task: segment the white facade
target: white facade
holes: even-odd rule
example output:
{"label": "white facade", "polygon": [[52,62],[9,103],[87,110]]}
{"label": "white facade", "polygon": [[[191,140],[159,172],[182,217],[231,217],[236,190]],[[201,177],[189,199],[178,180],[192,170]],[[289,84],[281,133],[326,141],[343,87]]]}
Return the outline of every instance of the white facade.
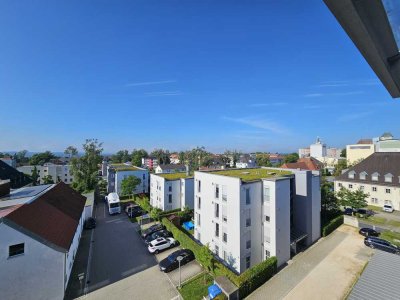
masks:
{"label": "white facade", "polygon": [[167,167],[165,166],[167,165],[158,165],[155,169],[155,173],[158,174],[170,174],[182,172],[186,172],[186,166],[182,165],[172,165],[172,164]]}
{"label": "white facade", "polygon": [[151,174],[150,177],[150,204],[154,207],[160,208],[161,210],[166,211],[172,210],[180,208],[182,209],[186,206],[193,210],[194,200],[194,178],[181,178],[170,180],[159,175]]}
{"label": "white facade", "polygon": [[316,142],[316,143],[310,145],[310,156],[315,158],[318,157],[326,157],[327,155],[326,145],[318,138]]}
{"label": "white facade", "polygon": [[310,148],[300,148],[299,151],[299,158],[309,157],[310,155]]}
{"label": "white facade", "polygon": [[355,144],[353,145],[347,145],[346,148],[346,157],[349,164],[353,164],[362,160],[368,157],[375,152],[375,145],[373,144]]}
{"label": "white facade", "polygon": [[[70,165],[57,165],[50,163],[46,163],[42,166],[38,165],[36,167],[38,172],[40,184],[43,184],[43,178],[48,175],[50,175],[55,183],[61,181],[67,184],[71,184],[73,181],[73,176],[70,171],[71,167]],[[27,175],[31,176],[33,170],[35,166],[22,166],[17,168],[18,171],[22,172]]]}
{"label": "white facade", "polygon": [[116,167],[113,167],[113,165],[109,165],[107,168],[107,189],[108,193],[116,192],[117,194],[121,195],[121,184],[123,180],[130,176],[138,177],[142,181],[136,188],[133,192],[134,194],[147,193],[149,192],[149,172],[147,169],[129,166],[124,169]]}
{"label": "white facade", "polygon": [[[293,171],[295,174],[285,177],[274,177],[247,182],[243,182],[240,178],[220,175],[216,172],[195,172],[195,230],[194,237],[204,244],[209,244],[212,251],[224,262],[239,273],[261,262],[272,255],[278,258],[278,267],[290,259],[291,249],[291,232],[293,227],[307,236],[306,244],[309,245],[320,237],[320,203],[319,176],[313,174],[309,171]],[[297,201],[297,210],[303,212],[303,218],[292,224],[290,217],[295,207],[290,204]],[[304,193],[296,196],[293,181],[304,189]],[[297,175],[305,180],[297,182]]]}

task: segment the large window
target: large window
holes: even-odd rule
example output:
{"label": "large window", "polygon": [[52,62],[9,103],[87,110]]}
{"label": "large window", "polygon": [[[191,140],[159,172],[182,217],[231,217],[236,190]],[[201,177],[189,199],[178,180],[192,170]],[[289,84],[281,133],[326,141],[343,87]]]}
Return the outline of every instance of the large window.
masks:
{"label": "large window", "polygon": [[216,184],[215,187],[215,198],[219,199],[219,195],[220,189],[218,184]]}
{"label": "large window", "polygon": [[215,236],[218,237],[219,237],[219,224],[217,223],[215,223]]}
{"label": "large window", "polygon": [[227,187],[224,185],[222,185],[222,199],[223,201],[227,201]]}
{"label": "large window", "polygon": [[200,192],[201,192],[201,182],[202,181],[198,180],[197,185],[197,191]]}
{"label": "large window", "polygon": [[198,201],[197,206],[198,209],[201,209],[201,197],[198,197]]}
{"label": "large window", "polygon": [[215,203],[215,217],[218,218],[219,218],[219,204],[217,203]]}
{"label": "large window", "polygon": [[251,256],[250,255],[246,257],[246,267],[247,269],[250,268],[251,262]]}
{"label": "large window", "polygon": [[172,196],[170,193],[168,196],[168,202],[171,203],[172,203]]}
{"label": "large window", "polygon": [[19,243],[21,244],[17,244],[9,246],[9,257],[13,257],[15,256],[24,254],[24,243]]}
{"label": "large window", "polygon": [[223,240],[226,244],[227,242],[227,234],[225,231],[223,234]]}

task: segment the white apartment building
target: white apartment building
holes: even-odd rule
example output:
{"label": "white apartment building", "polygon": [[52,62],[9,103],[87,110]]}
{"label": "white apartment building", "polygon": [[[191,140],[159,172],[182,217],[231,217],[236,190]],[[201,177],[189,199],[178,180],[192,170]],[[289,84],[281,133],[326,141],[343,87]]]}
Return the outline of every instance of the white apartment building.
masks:
{"label": "white apartment building", "polygon": [[39,165],[35,166],[22,166],[17,168],[17,170],[27,175],[31,176],[34,168],[36,167],[39,176],[39,180],[40,184],[43,184],[43,178],[48,175],[50,175],[53,181],[56,183],[61,181],[67,184],[71,184],[73,181],[73,176],[71,173],[71,165],[58,165],[51,163],[46,163],[42,166]]}
{"label": "white apartment building", "polygon": [[64,299],[64,294],[68,284],[83,228],[85,198],[67,185],[61,182],[57,184],[27,187],[9,192],[5,192],[4,185],[0,182],[0,251],[0,290],[2,299]]}
{"label": "white apartment building", "polygon": [[158,165],[155,169],[155,173],[158,174],[168,174],[177,173],[186,172],[186,166],[182,164],[167,164],[163,165]]}
{"label": "white apartment building", "polygon": [[310,145],[310,156],[315,158],[320,157],[326,157],[327,155],[326,143],[325,145],[320,139],[318,137],[315,143]]}
{"label": "white apartment building", "polygon": [[343,188],[348,189],[352,191],[360,189],[369,195],[367,199],[368,203],[369,204],[382,207],[386,204],[392,205],[395,210],[400,210],[400,152],[375,152],[356,165],[347,170],[346,172],[335,178],[334,187],[336,192]]}
{"label": "white apartment building", "polygon": [[291,252],[297,252],[297,246],[308,246],[320,238],[320,211],[321,207],[320,190],[320,176],[309,171],[305,171],[271,168],[256,168],[254,169],[238,169],[218,171],[195,171],[195,231],[194,236],[203,244],[209,244],[210,248],[220,260],[237,272],[241,273],[271,256],[277,256],[279,267],[291,258]]}
{"label": "white apartment building", "polygon": [[123,180],[130,176],[134,176],[140,179],[142,181],[136,188],[133,192],[133,194],[148,193],[149,191],[149,171],[146,169],[133,166],[129,163],[123,163],[119,164],[111,164],[107,166],[107,190],[109,194],[115,192],[121,196],[121,184]]}
{"label": "white apartment building", "polygon": [[299,151],[299,158],[311,157],[310,156],[310,148],[300,148]]}
{"label": "white apartment building", "polygon": [[156,207],[164,211],[174,210],[179,208],[183,209],[187,205],[190,209],[194,209],[194,178],[186,173],[176,173],[172,174],[150,174],[150,204],[154,207]]}

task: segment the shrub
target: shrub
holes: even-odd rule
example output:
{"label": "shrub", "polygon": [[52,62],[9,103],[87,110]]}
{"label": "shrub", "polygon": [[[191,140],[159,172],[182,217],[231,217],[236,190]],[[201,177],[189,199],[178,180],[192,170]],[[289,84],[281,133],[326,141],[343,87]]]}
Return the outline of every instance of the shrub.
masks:
{"label": "shrub", "polygon": [[322,228],[322,236],[324,236],[324,237],[328,235],[341,225],[343,224],[343,221],[344,219],[343,215],[341,215],[333,219]]}
{"label": "shrub", "polygon": [[[211,270],[215,276],[225,276],[228,278],[239,288],[240,298],[244,298],[272,277],[276,273],[277,267],[277,261],[276,257],[272,257],[247,270],[240,275],[238,275],[222,263],[215,259],[210,260],[209,265],[202,265],[206,268]],[[163,217],[162,222],[168,230],[172,233],[175,239],[179,241],[182,247],[192,250],[196,258],[197,259],[202,256],[204,246],[200,245],[189,236],[167,219]]]}

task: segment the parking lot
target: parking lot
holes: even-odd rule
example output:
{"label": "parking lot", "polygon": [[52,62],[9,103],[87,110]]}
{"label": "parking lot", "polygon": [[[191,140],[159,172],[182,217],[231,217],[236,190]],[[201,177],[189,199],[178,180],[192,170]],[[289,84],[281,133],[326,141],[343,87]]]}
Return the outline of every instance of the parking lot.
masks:
{"label": "parking lot", "polygon": [[[90,252],[86,250],[89,254],[85,275],[86,274],[84,290],[86,295],[81,298],[98,299],[130,299],[137,297],[144,299],[169,299],[176,298],[179,294],[175,287],[179,285],[179,269],[166,274],[160,271],[158,266],[158,262],[173,252],[179,249],[179,247],[172,248],[155,255],[149,253],[147,247],[139,233],[139,224],[130,222],[125,213],[109,216],[105,203],[101,203],[96,207],[95,214],[97,221],[97,226],[93,231],[84,233],[91,236],[92,240]],[[183,282],[201,272],[201,268],[195,260],[181,267],[181,281]],[[68,295],[79,295],[79,292],[69,291]],[[75,283],[72,288],[80,288]]]}

